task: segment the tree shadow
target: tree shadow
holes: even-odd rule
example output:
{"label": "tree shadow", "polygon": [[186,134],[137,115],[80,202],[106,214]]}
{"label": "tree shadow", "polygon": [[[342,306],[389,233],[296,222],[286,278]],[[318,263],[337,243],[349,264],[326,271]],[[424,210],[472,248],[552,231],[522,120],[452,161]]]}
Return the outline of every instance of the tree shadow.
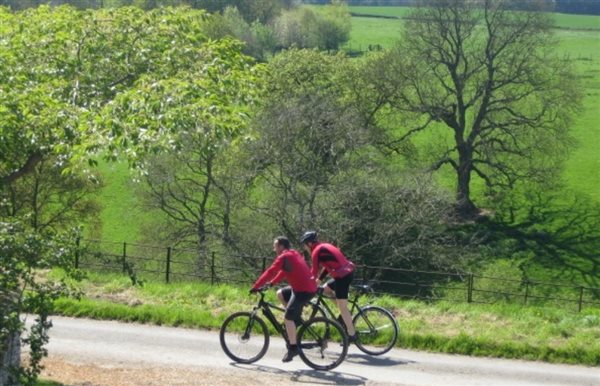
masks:
{"label": "tree shadow", "polygon": [[372,366],[377,366],[382,367],[404,365],[414,363],[416,361],[398,359],[387,356],[375,356],[362,353],[351,353],[346,356],[346,361],[356,364],[362,364]]}
{"label": "tree shadow", "polygon": [[243,365],[238,363],[232,362],[231,365],[237,368],[252,371],[278,375],[290,375],[290,380],[294,382],[315,385],[366,385],[368,379],[357,375],[334,371],[321,371],[310,369],[306,369],[291,371],[284,370],[274,367],[262,365],[252,365],[254,364]]}

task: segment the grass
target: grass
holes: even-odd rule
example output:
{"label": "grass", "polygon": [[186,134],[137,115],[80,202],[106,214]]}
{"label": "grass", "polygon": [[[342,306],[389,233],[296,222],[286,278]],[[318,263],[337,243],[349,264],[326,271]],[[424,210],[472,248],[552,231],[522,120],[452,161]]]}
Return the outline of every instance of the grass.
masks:
{"label": "grass", "polygon": [[63,386],[63,384],[59,383],[49,380],[42,379],[38,379],[36,383],[35,382],[35,386]]}
{"label": "grass", "polygon": [[101,229],[87,229],[86,238],[107,240],[118,242],[133,242],[141,240],[143,236],[145,225],[153,221],[153,212],[144,208],[142,203],[134,192],[136,184],[128,167],[125,162],[113,163],[100,161],[98,168],[105,181],[105,185],[98,197],[103,206],[101,214]]}
{"label": "grass", "polygon": [[[390,309],[397,316],[401,332],[398,347],[468,355],[513,358],[595,366],[600,365],[600,309],[587,308],[581,313],[574,313],[560,308],[544,307],[525,307],[507,304],[486,305],[444,302],[430,304],[418,301],[404,301],[386,296],[376,299],[375,303]],[[257,298],[248,295],[248,286],[214,285],[203,283],[188,283],[166,284],[149,281],[143,287],[131,286],[129,278],[119,275],[90,274],[86,280],[78,284],[85,295],[81,300],[63,298],[56,302],[56,312],[63,315],[196,328],[217,330],[224,319],[232,312],[251,309]],[[275,295],[273,291],[269,293],[270,300],[275,301]]]}

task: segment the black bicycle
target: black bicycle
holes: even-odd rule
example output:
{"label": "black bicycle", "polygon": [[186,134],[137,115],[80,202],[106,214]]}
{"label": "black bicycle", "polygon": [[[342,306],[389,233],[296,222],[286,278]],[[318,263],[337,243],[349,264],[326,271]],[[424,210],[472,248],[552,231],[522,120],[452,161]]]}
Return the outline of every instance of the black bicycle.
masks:
{"label": "black bicycle", "polygon": [[[391,350],[395,345],[397,341],[399,332],[399,328],[396,320],[392,313],[382,307],[368,304],[363,306],[359,305],[358,301],[361,296],[374,293],[371,285],[352,285],[354,297],[348,299],[350,311],[357,335],[356,346],[362,351],[371,355],[381,355]],[[340,315],[335,319],[332,308],[325,299],[329,297],[324,295],[322,285],[319,289],[318,296],[310,302],[308,306],[309,310],[304,313],[309,318],[328,318],[338,320],[345,330],[346,326]]]}
{"label": "black bicycle", "polygon": [[[270,341],[270,333],[266,323],[259,314],[259,310],[278,333],[289,343],[285,327],[276,317],[273,311],[285,312],[285,309],[265,300],[265,291],[268,286],[258,289],[259,299],[257,305],[249,312],[236,312],[225,319],[220,330],[220,344],[227,356],[236,362],[248,364],[258,361],[266,354]],[[299,355],[306,364],[315,370],[330,370],[340,365],[346,357],[348,346],[348,340],[343,328],[337,321],[324,317],[317,316],[300,324],[297,336]]]}

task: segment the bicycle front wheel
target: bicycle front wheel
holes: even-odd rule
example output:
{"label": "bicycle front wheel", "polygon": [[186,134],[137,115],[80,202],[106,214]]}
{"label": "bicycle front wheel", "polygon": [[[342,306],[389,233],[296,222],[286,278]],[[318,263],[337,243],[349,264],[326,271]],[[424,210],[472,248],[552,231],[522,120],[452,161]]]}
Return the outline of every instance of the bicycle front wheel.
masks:
{"label": "bicycle front wheel", "polygon": [[238,312],[231,315],[224,320],[220,330],[220,343],[223,350],[229,358],[239,363],[252,363],[258,360],[264,356],[269,346],[269,334],[268,329],[264,321],[257,316],[249,312]]}
{"label": "bicycle front wheel", "polygon": [[394,317],[390,312],[383,308],[375,306],[368,306],[360,309],[354,317],[353,321],[357,334],[356,346],[362,351],[371,355],[381,355],[392,349],[396,343],[398,336],[398,326]]}
{"label": "bicycle front wheel", "polygon": [[347,336],[342,327],[336,321],[322,317],[318,317],[310,320],[302,325],[298,333],[298,338],[299,354],[302,360],[310,367],[317,370],[330,370],[340,365],[346,357],[348,346]]}

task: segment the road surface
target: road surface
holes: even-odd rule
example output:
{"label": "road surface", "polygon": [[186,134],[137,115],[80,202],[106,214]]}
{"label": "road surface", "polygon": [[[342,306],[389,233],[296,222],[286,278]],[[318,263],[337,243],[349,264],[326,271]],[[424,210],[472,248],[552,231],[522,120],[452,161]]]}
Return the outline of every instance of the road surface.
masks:
{"label": "road surface", "polygon": [[380,357],[367,356],[351,345],[346,361],[331,372],[321,372],[310,369],[297,357],[290,363],[281,363],[285,345],[280,338],[273,338],[267,355],[255,364],[241,365],[233,363],[223,352],[219,345],[218,332],[72,318],[52,317],[54,327],[50,331],[49,355],[43,376],[70,385],[241,385],[408,385],[421,386],[426,385],[463,386],[470,385],[551,386],[596,386],[600,385],[600,368],[521,361],[438,354],[396,349]]}

